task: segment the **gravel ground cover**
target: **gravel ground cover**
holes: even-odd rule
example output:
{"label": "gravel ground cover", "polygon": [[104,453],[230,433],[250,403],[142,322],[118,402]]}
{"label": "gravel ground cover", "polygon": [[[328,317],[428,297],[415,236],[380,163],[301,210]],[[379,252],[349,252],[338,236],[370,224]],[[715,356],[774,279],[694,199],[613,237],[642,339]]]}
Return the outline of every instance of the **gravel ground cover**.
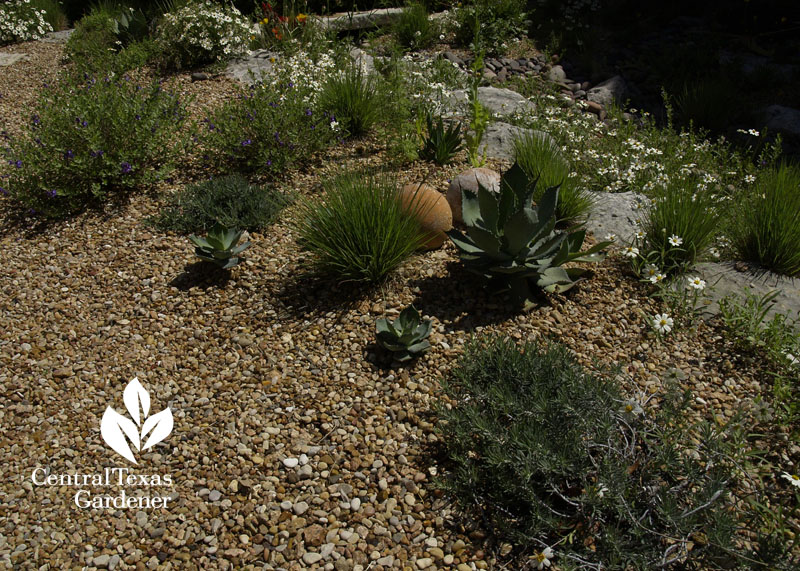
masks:
{"label": "gravel ground cover", "polygon": [[[668,370],[676,368],[687,374],[682,383],[695,393],[695,413],[729,417],[770,388],[759,366],[733,353],[713,324],[699,323],[697,333],[678,331],[659,342],[646,319],[658,307],[616,257],[595,268],[596,275],[565,297],[552,295],[530,313],[512,313],[481,289],[460,267],[453,245],[417,256],[384,286],[367,291],[305,275],[290,226],[292,208],[269,232],[252,234],[246,262],[222,280],[196,264],[186,239],[149,230],[142,221],[157,211],[162,199],[141,195],[119,209],[88,213],[38,232],[7,226],[0,237],[3,294],[0,298],[0,439],[5,476],[0,495],[0,561],[18,568],[172,568],[479,569],[496,567],[509,547],[485,542],[486,531],[458,519],[450,503],[428,484],[439,471],[432,405],[440,397],[439,383],[471,334],[500,331],[516,339],[555,338],[566,344],[586,367],[620,366],[623,384],[632,395],[657,393]],[[169,509],[78,510],[73,502],[76,486],[33,484],[33,471],[94,473],[120,465],[101,440],[98,428],[105,406],[122,407],[122,390],[135,375],[149,388],[154,410],[172,408],[175,428],[169,438],[143,454],[135,473],[171,475],[172,485],[156,490],[169,498]],[[411,302],[434,323],[431,351],[412,367],[391,369],[376,365],[374,330],[377,317],[394,316]],[[5,49],[30,53],[32,59],[1,70],[0,114],[10,130],[24,116],[33,89],[54,72],[62,45],[27,43]],[[291,174],[285,185],[304,195],[318,193],[320,177],[344,165],[380,164],[386,156],[375,138],[340,145],[305,172]],[[233,92],[234,84],[224,78],[192,83],[187,73],[169,81],[196,95],[195,112]],[[423,179],[442,190],[464,163],[442,169],[418,164],[397,174],[409,180]],[[788,441],[770,451],[779,464],[788,466],[800,459],[800,449]],[[116,489],[92,485],[91,495],[115,495]]]}

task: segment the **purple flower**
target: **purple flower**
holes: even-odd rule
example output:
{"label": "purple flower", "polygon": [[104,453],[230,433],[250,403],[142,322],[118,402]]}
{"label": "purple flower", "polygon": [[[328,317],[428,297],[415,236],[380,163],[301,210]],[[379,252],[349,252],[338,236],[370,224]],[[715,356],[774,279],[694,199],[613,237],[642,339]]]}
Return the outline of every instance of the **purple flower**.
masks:
{"label": "purple flower", "polygon": [[142,117],[138,114],[136,114],[135,117],[136,120],[140,120],[141,118]]}
{"label": "purple flower", "polygon": [[243,146],[247,146],[251,144],[252,143],[251,139],[247,139],[241,142],[242,147]]}
{"label": "purple flower", "polygon": [[271,160],[267,160],[266,164],[267,166],[271,166],[272,164]]}
{"label": "purple flower", "polygon": [[0,188],[0,194],[6,196],[10,193],[7,190],[1,187]]}
{"label": "purple flower", "polygon": [[64,155],[65,160],[69,160],[74,158],[74,152],[71,150],[67,150]]}
{"label": "purple flower", "polygon": [[312,110],[309,108],[308,108],[305,113],[307,116],[311,116],[312,114]]}
{"label": "purple flower", "polygon": [[57,195],[57,191],[54,189],[47,191],[46,195],[47,194],[50,199],[55,198]]}
{"label": "purple flower", "polygon": [[9,164],[17,166],[15,167],[17,168],[22,168],[22,161],[20,160],[9,160]]}
{"label": "purple flower", "polygon": [[90,156],[94,158],[96,158],[101,157],[104,153],[104,151],[102,150],[98,150],[96,151],[90,151]]}
{"label": "purple flower", "polygon": [[127,162],[122,162],[121,165],[121,170],[122,174],[127,174],[131,172],[132,170],[132,166]]}
{"label": "purple flower", "polygon": [[32,121],[34,125],[39,125],[41,121],[38,115],[34,114],[32,118]]}

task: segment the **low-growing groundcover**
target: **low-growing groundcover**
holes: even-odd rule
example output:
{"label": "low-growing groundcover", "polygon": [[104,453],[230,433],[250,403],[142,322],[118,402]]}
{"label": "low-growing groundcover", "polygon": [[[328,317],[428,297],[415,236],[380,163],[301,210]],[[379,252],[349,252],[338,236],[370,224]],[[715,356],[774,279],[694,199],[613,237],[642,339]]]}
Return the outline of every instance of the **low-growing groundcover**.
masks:
{"label": "low-growing groundcover", "polygon": [[99,77],[84,75],[66,77],[55,84],[42,88],[25,137],[10,141],[6,156],[10,170],[6,191],[20,204],[46,216],[55,217],[73,213],[162,179],[172,169],[174,158],[179,155],[186,140],[179,132],[187,117],[186,102],[162,88],[158,81],[143,87],[125,77]]}
{"label": "low-growing groundcover", "polygon": [[168,205],[157,215],[147,221],[161,230],[169,230],[181,233],[187,233],[210,229],[217,222],[227,227],[233,227],[250,231],[263,230],[276,220],[279,214],[291,201],[290,197],[270,187],[250,184],[243,176],[237,174],[207,180],[190,185],[170,197]]}
{"label": "low-growing groundcover", "polygon": [[469,514],[479,514],[501,540],[512,542],[537,561],[555,553],[560,569],[578,569],[728,568],[736,565],[757,568],[795,568],[789,554],[792,542],[764,531],[765,519],[747,503],[752,499],[739,485],[747,479],[740,471],[746,464],[745,432],[735,419],[725,424],[689,421],[686,413],[691,396],[672,387],[661,395],[658,408],[624,398],[616,381],[608,377],[584,372],[564,346],[553,343],[543,346],[530,342],[519,346],[507,338],[473,339],[443,388],[450,399],[439,404],[440,430],[449,462],[439,483]]}

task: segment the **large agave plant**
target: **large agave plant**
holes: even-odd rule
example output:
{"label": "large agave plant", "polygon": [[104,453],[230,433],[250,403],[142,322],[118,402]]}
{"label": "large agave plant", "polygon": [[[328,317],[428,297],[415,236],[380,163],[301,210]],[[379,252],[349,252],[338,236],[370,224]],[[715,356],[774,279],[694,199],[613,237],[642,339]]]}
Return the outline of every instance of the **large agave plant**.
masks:
{"label": "large agave plant", "polygon": [[249,247],[250,241],[237,245],[243,233],[239,230],[225,227],[217,222],[205,238],[192,235],[188,239],[196,246],[195,253],[200,259],[214,264],[223,269],[228,269],[238,264],[241,259],[236,256]]}
{"label": "large agave plant", "polygon": [[501,178],[500,191],[496,194],[480,185],[477,194],[466,189],[462,189],[462,216],[467,229],[466,234],[454,229],[447,233],[460,252],[461,258],[468,270],[501,284],[503,289],[509,288],[516,299],[527,306],[532,302],[532,285],[549,292],[565,292],[589,274],[589,270],[574,267],[566,268],[561,266],[568,262],[599,262],[605,257],[600,253],[611,242],[601,242],[584,252],[580,252],[585,236],[585,230],[555,231],[559,187],[550,187],[543,193],[538,205],[534,206],[532,200],[536,184],[529,179],[516,162]]}

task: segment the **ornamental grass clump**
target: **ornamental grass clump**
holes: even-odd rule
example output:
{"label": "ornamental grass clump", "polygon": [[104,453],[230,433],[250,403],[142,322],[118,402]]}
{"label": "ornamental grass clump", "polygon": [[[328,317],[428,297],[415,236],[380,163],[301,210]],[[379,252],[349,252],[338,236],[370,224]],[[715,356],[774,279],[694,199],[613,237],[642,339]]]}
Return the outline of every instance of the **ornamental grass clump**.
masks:
{"label": "ornamental grass clump", "polygon": [[446,458],[438,485],[455,500],[466,517],[476,519],[498,539],[517,547],[518,562],[530,557],[534,566],[549,558],[560,568],[604,569],[711,568],[743,567],[793,568],[788,555],[792,544],[764,531],[764,518],[747,501],[763,500],[764,489],[739,488],[747,455],[746,432],[738,422],[718,423],[691,421],[686,409],[694,399],[676,389],[680,372],[675,371],[656,407],[624,396],[613,378],[584,371],[564,346],[557,344],[516,343],[508,338],[492,337],[472,340],[443,386],[447,399],[438,403],[439,431]]}
{"label": "ornamental grass clump", "polygon": [[393,35],[400,46],[409,49],[420,49],[428,47],[434,42],[436,35],[436,27],[429,17],[427,9],[423,3],[414,2],[408,4],[399,15],[392,28]]}
{"label": "ornamental grass clump", "polygon": [[657,194],[646,209],[642,223],[643,240],[640,245],[643,257],[650,263],[655,265],[666,275],[684,271],[692,266],[698,258],[707,253],[717,233],[721,218],[721,204],[718,196],[709,188],[703,188],[703,184],[691,176],[684,178],[675,178],[668,182],[666,186],[656,189]]}
{"label": "ornamental grass clump", "polygon": [[383,94],[378,76],[368,71],[358,63],[348,63],[343,70],[330,76],[325,83],[319,96],[318,105],[320,109],[331,114],[344,132],[349,136],[358,136],[365,133],[380,120],[385,111],[383,107]]}
{"label": "ornamental grass clump", "polygon": [[800,276],[800,168],[786,164],[782,164],[767,171],[760,176],[734,215],[734,222],[731,226],[731,238],[734,249],[741,258],[758,263],[765,268],[788,276]]}
{"label": "ornamental grass clump", "polygon": [[180,132],[187,117],[186,102],[162,88],[158,82],[143,87],[124,77],[97,77],[86,75],[65,77],[55,84],[42,88],[24,136],[11,140],[7,153],[9,172],[8,193],[27,208],[50,217],[63,216],[103,202],[163,179],[172,168],[176,157],[184,153],[189,139]]}
{"label": "ornamental grass clump", "polygon": [[379,282],[423,245],[428,236],[420,226],[416,217],[408,214],[416,211],[413,204],[404,203],[399,196],[400,184],[388,175],[352,172],[340,175],[323,183],[326,193],[324,197],[300,202],[300,214],[295,225],[300,246],[313,254],[312,263],[316,269],[347,281]]}
{"label": "ornamental grass clump", "polygon": [[570,225],[584,221],[593,206],[594,200],[587,190],[577,184],[577,180],[570,175],[571,170],[570,165],[552,138],[543,132],[533,132],[527,131],[513,139],[515,160],[531,180],[538,179],[537,190],[532,199],[536,202],[540,200],[545,188],[559,186],[559,200],[556,211],[556,216],[561,223]]}
{"label": "ornamental grass clump", "polygon": [[239,94],[211,112],[202,122],[198,137],[208,162],[223,172],[256,172],[276,177],[284,173],[286,169],[309,159],[313,153],[322,149],[332,142],[336,134],[337,124],[331,116],[316,109],[313,103],[314,92],[305,84],[297,84],[285,77],[274,83],[262,82],[242,89]]}
{"label": "ornamental grass clump", "polygon": [[156,216],[148,221],[158,228],[183,233],[196,232],[209,229],[217,222],[227,227],[234,227],[249,231],[256,231],[265,229],[275,221],[282,210],[291,202],[291,198],[271,187],[251,184],[242,176],[237,174],[212,179],[189,185],[171,197],[167,206]]}

